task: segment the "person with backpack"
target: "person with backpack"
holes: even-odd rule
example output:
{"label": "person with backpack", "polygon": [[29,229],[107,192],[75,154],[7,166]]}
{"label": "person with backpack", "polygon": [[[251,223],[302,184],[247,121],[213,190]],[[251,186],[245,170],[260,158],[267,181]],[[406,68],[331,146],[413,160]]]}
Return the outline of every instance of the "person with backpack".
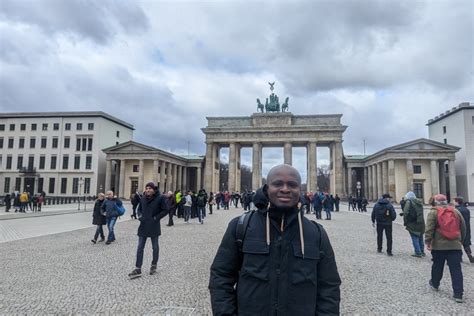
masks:
{"label": "person with backpack", "polygon": [[213,213],[213,205],[215,205],[216,204],[214,199],[214,195],[211,191],[208,199],[209,213],[211,216]]}
{"label": "person with backpack", "polygon": [[323,199],[322,204],[326,214],[326,216],[325,220],[331,220],[331,199],[329,195],[330,194],[325,194]]}
{"label": "person with backpack", "polygon": [[189,223],[189,222],[191,215],[192,204],[193,204],[191,196],[192,191],[188,191],[187,193],[186,191],[185,197],[182,199],[185,201],[184,208],[184,219],[185,223]]}
{"label": "person with backpack", "polygon": [[321,193],[318,191],[314,194],[312,204],[313,202],[313,208],[315,212],[316,218],[317,219],[322,219],[322,206],[323,208],[322,201]]}
{"label": "person with backpack", "polygon": [[136,190],[136,191],[133,195],[131,200],[132,206],[132,211],[131,218],[133,219],[137,219],[137,216],[136,211],[140,202],[142,196],[138,190]]}
{"label": "person with backpack", "polygon": [[466,254],[467,255],[470,262],[470,263],[474,263],[474,257],[472,256],[471,245],[471,232],[470,219],[471,215],[470,214],[470,210],[465,206],[463,197],[456,197],[454,200],[456,209],[461,213],[464,219],[466,227],[466,235],[463,242],[463,246]]}
{"label": "person with backpack", "polygon": [[105,244],[108,245],[115,241],[114,227],[116,223],[117,219],[120,215],[117,209],[117,205],[119,202],[122,206],[122,202],[115,196],[113,191],[106,191],[106,199],[102,205],[102,210],[106,217],[106,224],[109,232],[108,235],[107,240]]}
{"label": "person with backpack", "polygon": [[321,225],[311,221],[301,214],[297,207],[300,198],[301,176],[295,168],[289,165],[279,165],[272,168],[266,177],[268,184],[257,190],[253,200],[258,210],[245,213],[230,222],[211,266],[209,286],[213,315],[338,315],[340,302],[340,279],[333,250],[326,232]]}
{"label": "person with backpack", "polygon": [[380,253],[382,252],[383,238],[383,232],[385,231],[387,242],[387,256],[393,256],[392,249],[392,223],[396,218],[396,213],[394,208],[389,199],[393,198],[388,194],[383,194],[381,199],[379,199],[373,208],[372,215],[371,213],[372,224],[375,228],[375,224],[376,222],[377,238],[377,252]]}
{"label": "person with backpack", "polygon": [[405,195],[404,200],[403,219],[405,228],[409,233],[413,243],[414,251],[413,257],[425,257],[423,236],[425,229],[425,223],[423,211],[423,205],[421,201],[417,199],[415,194],[410,191]]}
{"label": "person with backpack", "polygon": [[198,218],[200,223],[203,224],[204,219],[206,215],[206,206],[208,198],[206,191],[204,189],[200,189],[198,194],[197,197],[196,201],[197,203],[197,212]]}
{"label": "person with backpack", "polygon": [[[128,275],[131,280],[141,276],[141,269],[143,262],[143,258],[144,250],[147,238],[150,238],[152,244],[153,256],[151,267],[149,272],[151,276],[156,273],[159,254],[159,248],[158,239],[161,234],[160,219],[169,214],[166,203],[166,199],[165,196],[160,194],[157,187],[153,182],[146,183],[144,194],[140,202],[137,212],[138,219],[140,223],[137,234],[139,238],[137,247],[135,269],[130,273]],[[171,191],[168,195],[173,199],[174,197]]]}
{"label": "person with backpack", "polygon": [[463,278],[461,266],[463,243],[466,233],[466,226],[462,214],[452,206],[447,204],[447,199],[445,195],[438,194],[434,196],[434,206],[428,214],[426,224],[425,241],[428,251],[431,251],[433,264],[432,263],[431,276],[429,284],[433,290],[438,291],[443,274],[444,266],[446,260],[450,271],[453,291],[453,297],[456,302],[463,303]]}

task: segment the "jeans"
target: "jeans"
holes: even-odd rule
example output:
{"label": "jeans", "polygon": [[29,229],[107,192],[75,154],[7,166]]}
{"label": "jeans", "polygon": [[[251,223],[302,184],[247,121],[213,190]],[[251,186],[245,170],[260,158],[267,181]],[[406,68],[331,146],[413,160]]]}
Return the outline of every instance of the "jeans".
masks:
{"label": "jeans", "polygon": [[315,207],[316,219],[322,219],[322,209],[319,207]]}
{"label": "jeans", "polygon": [[423,234],[419,236],[414,234],[410,233],[415,253],[417,254],[421,254],[424,253],[424,247]]}
{"label": "jeans", "polygon": [[213,212],[213,204],[209,204],[209,214],[212,214]]}
{"label": "jeans", "polygon": [[431,250],[433,263],[431,273],[431,280],[434,287],[439,287],[443,274],[444,265],[446,260],[451,274],[453,292],[454,296],[462,298],[463,292],[463,277],[461,267],[462,250]]}
{"label": "jeans", "polygon": [[97,226],[96,231],[94,236],[94,240],[97,240],[100,234],[101,239],[104,239],[105,238],[103,229],[103,225],[95,225]]}
{"label": "jeans", "polygon": [[326,215],[326,219],[331,219],[331,210],[327,208],[325,209]]}
{"label": "jeans", "polygon": [[205,214],[205,205],[204,207],[198,206],[198,214],[199,222],[202,222],[203,218],[204,220]]}
{"label": "jeans", "polygon": [[189,222],[189,221],[191,214],[191,206],[184,206],[184,218],[185,222]]}
{"label": "jeans", "polygon": [[387,241],[387,253],[391,253],[392,251],[392,225],[381,225],[377,224],[377,248],[380,252],[382,249],[383,232],[385,229],[385,233]]}
{"label": "jeans", "polygon": [[168,224],[168,226],[173,226],[174,224],[173,218],[176,208],[174,207],[172,207],[168,212],[169,219]]}
{"label": "jeans", "polygon": [[107,227],[109,232],[107,240],[110,241],[110,242],[115,240],[114,227],[117,220],[117,217],[110,217],[106,219]]}
{"label": "jeans", "polygon": [[[143,257],[146,241],[148,237],[145,237],[139,236],[138,247],[137,247],[136,268],[137,268],[141,269],[143,262]],[[149,237],[151,240],[152,245],[153,253],[152,265],[157,265],[158,260],[159,256],[159,251],[158,236],[154,237]]]}

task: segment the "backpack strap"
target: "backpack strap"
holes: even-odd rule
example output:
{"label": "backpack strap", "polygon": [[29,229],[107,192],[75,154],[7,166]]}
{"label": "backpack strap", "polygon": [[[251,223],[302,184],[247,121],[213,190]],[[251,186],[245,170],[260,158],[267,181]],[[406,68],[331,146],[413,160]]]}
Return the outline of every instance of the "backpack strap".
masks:
{"label": "backpack strap", "polygon": [[248,225],[249,222],[251,217],[255,211],[245,211],[239,218],[236,228],[236,241],[240,253],[242,252],[243,244],[243,243]]}
{"label": "backpack strap", "polygon": [[312,220],[311,221],[317,228],[319,236],[319,249],[318,247],[320,254],[321,259],[323,256],[324,258],[324,253],[322,250],[321,252],[322,237],[321,229],[321,225],[316,222],[317,221]]}

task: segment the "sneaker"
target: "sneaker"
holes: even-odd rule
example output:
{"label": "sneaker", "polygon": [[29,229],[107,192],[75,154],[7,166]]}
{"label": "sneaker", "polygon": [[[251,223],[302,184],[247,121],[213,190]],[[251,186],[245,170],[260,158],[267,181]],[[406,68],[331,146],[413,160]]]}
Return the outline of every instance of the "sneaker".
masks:
{"label": "sneaker", "polygon": [[453,297],[455,301],[455,302],[459,303],[463,303],[463,298],[460,296],[453,296]]}
{"label": "sneaker", "polygon": [[378,249],[377,252],[378,253],[382,253],[382,250]]}
{"label": "sneaker", "polygon": [[140,277],[141,275],[141,269],[135,268],[132,272],[128,274],[128,275],[130,279],[134,279]]}
{"label": "sneaker", "polygon": [[107,245],[110,245],[111,243],[112,242],[108,240],[104,243]]}
{"label": "sneaker", "polygon": [[423,251],[421,254],[422,257],[425,257],[426,255],[425,251],[424,253]]}
{"label": "sneaker", "polygon": [[431,279],[430,281],[429,279],[429,284],[430,286],[434,291],[438,291],[439,289],[439,288],[434,286]]}
{"label": "sneaker", "polygon": [[101,238],[98,242],[104,242],[105,240],[105,238]]}
{"label": "sneaker", "polygon": [[203,224],[203,222],[205,221],[201,220],[201,224]]}
{"label": "sneaker", "polygon": [[420,253],[420,254],[415,253],[410,256],[415,257],[416,257],[420,258],[424,256]]}
{"label": "sneaker", "polygon": [[150,275],[154,275],[157,271],[157,266],[155,265],[151,265],[150,270]]}
{"label": "sneaker", "polygon": [[390,252],[387,252],[387,256],[392,256],[394,255]]}
{"label": "sneaker", "polygon": [[94,244],[96,244],[96,240],[94,239],[93,239],[90,241]]}

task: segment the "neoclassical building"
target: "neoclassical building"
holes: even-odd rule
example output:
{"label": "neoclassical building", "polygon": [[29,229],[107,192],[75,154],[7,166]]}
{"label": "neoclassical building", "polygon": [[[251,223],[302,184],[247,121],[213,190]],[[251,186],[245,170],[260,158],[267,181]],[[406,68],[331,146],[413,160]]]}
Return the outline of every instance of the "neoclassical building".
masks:
{"label": "neoclassical building", "polygon": [[132,193],[143,190],[146,183],[152,181],[157,184],[160,191],[165,192],[170,190],[174,192],[176,189],[184,190],[191,189],[196,191],[202,187],[202,166],[204,157],[200,156],[181,156],[167,152],[163,150],[132,141],[129,141],[103,150],[106,155],[105,180],[105,186],[104,191],[111,190],[117,193],[119,197],[128,199]]}
{"label": "neoclassical building", "polygon": [[423,138],[386,148],[371,155],[365,156],[345,156],[345,162],[346,194],[366,196],[371,200],[376,200],[384,193],[388,193],[398,202],[408,191],[412,191],[427,204],[432,195],[442,193],[452,197],[457,195],[456,185],[455,154],[461,148],[427,139]]}

